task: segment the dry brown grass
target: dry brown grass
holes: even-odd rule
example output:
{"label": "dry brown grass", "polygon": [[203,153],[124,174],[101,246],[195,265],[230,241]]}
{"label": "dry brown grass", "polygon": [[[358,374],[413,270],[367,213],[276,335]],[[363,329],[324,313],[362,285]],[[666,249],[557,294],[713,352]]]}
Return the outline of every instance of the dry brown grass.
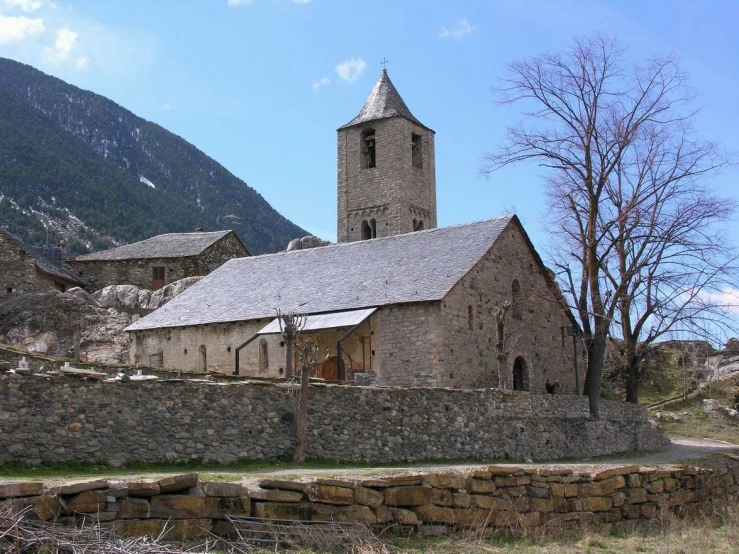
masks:
{"label": "dry brown grass", "polygon": [[466,530],[441,539],[396,539],[391,542],[401,552],[412,554],[448,554],[460,552],[472,554],[552,554],[556,553],[571,554],[692,554],[697,553],[736,554],[739,550],[739,503],[719,510],[715,514],[686,519],[681,519],[666,512],[654,524],[638,526],[622,523],[607,527],[582,527],[570,529],[554,521],[542,526],[525,528],[521,527],[483,532],[482,530]]}
{"label": "dry brown grass", "polygon": [[191,553],[232,554],[279,552],[321,553],[332,552],[350,552],[354,554],[446,554],[457,553],[480,554],[635,554],[640,553],[663,554],[686,554],[701,553],[736,554],[739,550],[739,502],[709,514],[688,519],[681,519],[665,511],[658,520],[649,525],[636,526],[623,521],[610,527],[568,527],[556,520],[540,526],[515,525],[505,529],[478,528],[453,530],[449,536],[436,538],[385,536],[380,540],[365,528],[352,537],[340,536],[331,533],[331,526],[306,526],[291,532],[289,539],[280,538],[280,544],[262,548],[240,541],[225,541],[214,537],[208,540],[184,544],[176,544],[149,538],[124,539],[93,525],[77,528],[56,526],[26,519],[6,509],[0,513],[0,554],[168,554]]}

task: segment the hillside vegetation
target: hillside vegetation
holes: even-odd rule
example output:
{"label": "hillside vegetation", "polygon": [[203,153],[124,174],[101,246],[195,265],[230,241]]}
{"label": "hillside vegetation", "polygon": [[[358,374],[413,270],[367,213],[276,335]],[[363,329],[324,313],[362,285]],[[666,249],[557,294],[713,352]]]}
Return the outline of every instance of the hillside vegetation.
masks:
{"label": "hillside vegetation", "polygon": [[0,57],[0,222],[8,223],[11,230],[33,244],[45,244],[65,237],[73,254],[97,250],[117,244],[132,242],[165,232],[186,232],[200,226],[206,230],[233,229],[253,254],[284,250],[290,240],[308,234],[274,210],[259,193],[191,144],[163,128],[139,117],[104,97],[75,87],[26,65]]}

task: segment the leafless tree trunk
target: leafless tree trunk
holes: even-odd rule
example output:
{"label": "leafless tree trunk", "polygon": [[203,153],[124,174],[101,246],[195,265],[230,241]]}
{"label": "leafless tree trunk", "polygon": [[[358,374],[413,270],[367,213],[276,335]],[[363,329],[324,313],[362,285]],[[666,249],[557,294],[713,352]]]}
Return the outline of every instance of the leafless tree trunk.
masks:
{"label": "leafless tree trunk", "polygon": [[296,423],[296,438],[294,456],[294,463],[303,465],[305,463],[307,444],[307,426],[309,393],[309,388],[310,368],[306,365],[302,365],[301,370],[301,376],[299,402]]}
{"label": "leafless tree trunk", "polygon": [[294,346],[306,321],[306,316],[292,312],[283,313],[278,308],[276,311],[280,327],[281,334],[284,340],[286,349],[285,372],[285,378],[290,379],[293,377],[293,356]]}
{"label": "leafless tree trunk", "polygon": [[[685,191],[699,179],[724,165],[711,144],[694,141],[689,137],[693,112],[684,110],[691,98],[685,76],[672,57],[654,58],[641,65],[627,65],[623,50],[615,41],[598,36],[577,41],[566,55],[549,54],[509,65],[509,75],[496,90],[502,104],[524,103],[532,107],[521,124],[509,129],[506,144],[498,151],[485,157],[482,173],[488,175],[500,167],[530,159],[549,169],[548,196],[556,244],[552,254],[563,290],[579,318],[588,356],[584,392],[589,398],[591,416],[596,419],[607,337],[614,331],[630,341],[632,372],[638,367],[640,343],[658,338],[676,327],[670,324],[653,334],[648,330],[662,314],[661,307],[671,303],[677,320],[685,322],[688,310],[673,307],[685,293],[691,300],[703,298],[701,290],[718,283],[707,278],[717,273],[708,271],[700,279],[692,279],[692,293],[687,279],[669,291],[668,269],[661,280],[651,268],[676,259],[669,254],[670,245],[682,240],[682,233],[669,223],[662,209],[675,188]],[[718,210],[716,200],[699,193],[691,204],[706,216],[688,217],[695,224],[709,224],[731,212]],[[686,197],[674,207],[685,206]],[[634,383],[628,398],[634,399]],[[688,263],[694,268],[698,257]]]}
{"label": "leafless tree trunk", "polygon": [[309,381],[311,373],[314,371],[316,365],[329,358],[330,352],[328,350],[324,360],[319,360],[318,347],[314,345],[309,341],[301,341],[296,344],[301,364],[301,376],[298,408],[296,422],[296,438],[294,456],[294,463],[303,465],[305,462],[307,447],[307,429],[309,398]]}
{"label": "leafless tree trunk", "polygon": [[501,389],[509,389],[508,376],[508,357],[518,340],[518,336],[512,345],[506,349],[506,339],[505,326],[507,314],[511,307],[510,301],[505,301],[502,306],[496,308],[494,314],[494,319],[496,323],[496,357],[498,368],[498,387]]}

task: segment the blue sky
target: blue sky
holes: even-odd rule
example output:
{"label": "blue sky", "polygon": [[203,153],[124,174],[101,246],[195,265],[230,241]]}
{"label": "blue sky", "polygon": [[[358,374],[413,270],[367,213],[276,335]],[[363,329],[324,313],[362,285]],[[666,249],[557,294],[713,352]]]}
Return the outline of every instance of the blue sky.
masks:
{"label": "blue sky", "polygon": [[[518,121],[518,109],[494,105],[489,89],[504,72],[505,63],[550,51],[564,51],[574,37],[600,32],[618,37],[636,59],[673,52],[679,55],[697,93],[698,127],[702,137],[718,141],[729,151],[739,152],[739,42],[735,27],[739,17],[739,1],[459,0],[181,0],[0,0],[0,54],[29,64],[76,85],[101,94],[190,141],[260,192],[283,215],[322,238],[336,240],[336,129],[357,114],[381,71],[381,59],[388,58],[388,73],[415,116],[436,131],[436,149],[439,226],[489,218],[515,208],[540,250],[545,250],[547,235],[543,223],[542,171],[533,163],[503,169],[486,182],[477,176],[480,158],[502,141],[507,126]],[[739,200],[738,171],[732,168],[713,181],[718,193]],[[739,244],[739,223],[727,230]]]}

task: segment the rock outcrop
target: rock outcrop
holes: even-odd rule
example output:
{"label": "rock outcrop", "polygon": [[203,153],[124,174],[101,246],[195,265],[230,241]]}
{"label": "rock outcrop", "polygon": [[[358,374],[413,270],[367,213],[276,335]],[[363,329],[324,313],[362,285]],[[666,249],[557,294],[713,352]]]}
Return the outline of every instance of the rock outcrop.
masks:
{"label": "rock outcrop", "polygon": [[117,310],[139,312],[157,309],[182,292],[203,278],[198,276],[185,278],[169,284],[158,290],[153,291],[132,285],[110,285],[92,294],[92,298],[101,306],[107,308],[113,308]]}
{"label": "rock outcrop", "polygon": [[301,250],[318,247],[326,246],[332,244],[330,241],[326,241],[311,235],[297,239],[293,239],[288,245],[286,251]]}
{"label": "rock outcrop", "polygon": [[180,280],[154,292],[129,285],[110,286],[91,294],[79,288],[74,288],[65,293],[53,291],[23,294],[0,303],[0,342],[32,352],[58,357],[70,357],[74,355],[76,329],[80,334],[80,352],[82,360],[93,363],[108,364],[125,363],[128,355],[128,336],[123,330],[140,314],[156,309],[199,280],[200,276]]}

